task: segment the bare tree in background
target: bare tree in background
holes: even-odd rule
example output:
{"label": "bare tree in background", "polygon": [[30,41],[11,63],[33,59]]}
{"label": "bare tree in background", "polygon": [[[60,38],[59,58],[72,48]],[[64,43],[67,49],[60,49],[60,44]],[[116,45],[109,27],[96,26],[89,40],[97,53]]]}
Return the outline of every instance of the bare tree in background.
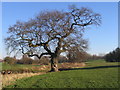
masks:
{"label": "bare tree in background", "polygon": [[14,51],[16,51],[16,53],[22,52],[22,54],[25,54],[29,56],[30,57],[36,56],[37,57],[40,59],[43,55],[50,55],[51,61],[51,71],[58,71],[58,65],[57,67],[58,60],[58,56],[63,52],[65,52],[72,47],[76,46],[79,47],[80,50],[85,50],[83,49],[87,48],[87,41],[82,38],[83,34],[83,32],[87,26],[94,25],[100,25],[101,23],[101,18],[100,14],[95,13],[90,9],[82,7],[82,8],[79,9],[73,5],[69,7],[69,12],[57,11],[47,11],[41,12],[38,16],[33,19],[32,19],[27,22],[16,22],[16,24],[10,27],[8,33],[11,35],[5,39],[7,45],[10,51],[10,53]]}
{"label": "bare tree in background", "polygon": [[91,56],[92,55],[90,55],[85,51],[78,48],[80,47],[73,46],[75,47],[71,47],[68,51],[67,54],[68,62],[77,63],[84,62],[88,60]]}

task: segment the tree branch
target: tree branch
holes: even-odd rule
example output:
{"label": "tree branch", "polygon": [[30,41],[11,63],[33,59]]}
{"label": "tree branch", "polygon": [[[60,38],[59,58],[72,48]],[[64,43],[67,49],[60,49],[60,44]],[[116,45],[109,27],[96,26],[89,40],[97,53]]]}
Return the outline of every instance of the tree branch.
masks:
{"label": "tree branch", "polygon": [[37,58],[41,59],[42,56],[47,55],[52,55],[49,53],[43,53],[39,56],[38,54],[27,55],[30,57],[36,56]]}

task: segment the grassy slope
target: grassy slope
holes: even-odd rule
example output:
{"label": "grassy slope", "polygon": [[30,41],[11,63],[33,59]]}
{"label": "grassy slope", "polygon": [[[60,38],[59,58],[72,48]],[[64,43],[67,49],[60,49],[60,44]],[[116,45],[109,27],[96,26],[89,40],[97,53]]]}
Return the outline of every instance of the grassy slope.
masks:
{"label": "grassy slope", "polygon": [[[93,69],[84,69],[72,70],[57,72],[50,73],[43,75],[37,76],[26,78],[19,80],[18,79],[14,85],[7,86],[10,87],[14,87],[19,88],[17,87],[24,88],[71,88],[69,87],[74,88],[118,88],[118,67],[110,67],[108,68],[101,68],[97,69],[99,68]],[[110,65],[108,66],[114,65],[118,65],[118,63],[107,63],[101,60],[97,61],[95,61],[87,62],[87,68],[90,67],[103,66],[105,66]]]}

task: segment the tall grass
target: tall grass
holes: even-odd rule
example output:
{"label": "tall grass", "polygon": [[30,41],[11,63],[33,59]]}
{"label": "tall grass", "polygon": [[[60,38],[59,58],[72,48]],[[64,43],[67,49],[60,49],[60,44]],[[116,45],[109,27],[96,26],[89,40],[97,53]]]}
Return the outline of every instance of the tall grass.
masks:
{"label": "tall grass", "polygon": [[14,80],[15,81],[22,78],[27,77],[29,77],[37,75],[45,74],[45,72],[41,72],[39,73],[29,73],[15,74],[10,74],[2,75],[2,87],[4,87],[8,85],[14,84]]}

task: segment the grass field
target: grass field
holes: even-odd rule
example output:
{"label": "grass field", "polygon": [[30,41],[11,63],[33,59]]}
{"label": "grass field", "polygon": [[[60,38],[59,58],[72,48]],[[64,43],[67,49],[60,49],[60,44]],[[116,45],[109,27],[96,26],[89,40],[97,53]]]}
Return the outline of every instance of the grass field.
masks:
{"label": "grass field", "polygon": [[27,78],[20,79],[14,82],[14,84],[5,87],[14,88],[118,88],[120,83],[118,80],[118,68],[120,68],[118,65],[118,63],[108,63],[103,60],[98,60],[94,61],[86,62],[86,64],[87,66],[83,68],[76,68],[69,70],[64,70],[60,72],[56,72],[48,73],[43,75],[39,75]]}

